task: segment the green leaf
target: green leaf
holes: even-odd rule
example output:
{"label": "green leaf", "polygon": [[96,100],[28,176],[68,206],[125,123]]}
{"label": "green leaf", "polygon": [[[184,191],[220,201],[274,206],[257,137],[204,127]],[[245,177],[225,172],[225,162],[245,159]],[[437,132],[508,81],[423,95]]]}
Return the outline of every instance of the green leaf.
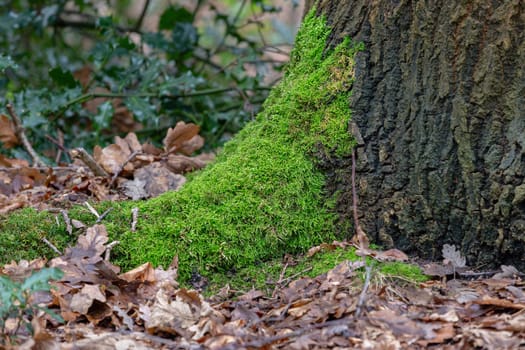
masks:
{"label": "green leaf", "polygon": [[41,310],[57,321],[61,323],[64,323],[65,321],[60,315],[49,309],[45,307],[36,306],[37,309]]}
{"label": "green leaf", "polygon": [[78,83],[75,79],[70,71],[65,71],[60,67],[55,67],[49,71],[49,74],[51,78],[58,86],[63,87],[72,88],[76,87]]}
{"label": "green leaf", "polygon": [[125,104],[130,110],[139,122],[147,121],[156,119],[157,117],[154,111],[153,107],[149,101],[143,98],[133,97],[129,97],[131,98],[126,99]]}
{"label": "green leaf", "polygon": [[192,23],[194,18],[192,13],[183,7],[177,6],[169,6],[160,17],[158,29],[161,30],[171,30],[178,23],[184,22],[188,23]]}
{"label": "green leaf", "polygon": [[107,16],[105,17],[101,17],[97,19],[96,26],[99,28],[109,28],[113,26],[113,19],[111,16]]}
{"label": "green leaf", "polygon": [[174,27],[172,31],[172,44],[170,53],[180,54],[178,53],[186,53],[192,51],[198,41],[198,33],[196,28],[190,23],[177,23]]}
{"label": "green leaf", "polygon": [[94,125],[97,130],[101,130],[109,128],[111,121],[112,118],[114,114],[114,109],[112,104],[111,101],[106,101],[99,106],[97,115],[94,118],[95,125]]}
{"label": "green leaf", "polygon": [[33,272],[29,277],[25,279],[21,286],[21,290],[38,291],[47,291],[50,289],[49,280],[58,280],[63,277],[64,273],[60,269],[56,268],[44,268],[36,272]]}
{"label": "green leaf", "polygon": [[10,68],[14,69],[18,68],[17,64],[14,62],[10,56],[5,56],[2,54],[0,54],[0,71],[2,72],[6,70],[4,69]]}

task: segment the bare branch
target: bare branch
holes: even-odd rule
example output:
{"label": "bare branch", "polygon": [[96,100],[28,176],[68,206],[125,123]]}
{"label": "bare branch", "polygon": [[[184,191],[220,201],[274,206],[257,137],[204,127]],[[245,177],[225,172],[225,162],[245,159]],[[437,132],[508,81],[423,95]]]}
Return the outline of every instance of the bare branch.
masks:
{"label": "bare branch", "polygon": [[33,160],[33,166],[39,167],[42,166],[47,166],[40,158],[30,143],[26,135],[20,119],[16,113],[12,104],[8,103],[6,106],[6,108],[13,121],[15,128],[15,132],[17,136],[21,141],[25,149],[29,153]]}

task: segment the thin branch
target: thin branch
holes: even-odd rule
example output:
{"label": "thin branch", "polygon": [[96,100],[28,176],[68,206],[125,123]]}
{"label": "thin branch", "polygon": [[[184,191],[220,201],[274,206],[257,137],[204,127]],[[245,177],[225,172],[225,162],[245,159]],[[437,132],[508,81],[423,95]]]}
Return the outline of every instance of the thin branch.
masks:
{"label": "thin branch", "polygon": [[114,241],[110,243],[106,246],[105,255],[105,260],[108,261],[110,260],[110,254],[113,247],[121,243],[119,242],[121,241]]}
{"label": "thin branch", "polygon": [[62,255],[62,252],[60,250],[44,237],[43,236],[42,240],[45,244],[49,246],[57,255]]}
{"label": "thin branch", "polygon": [[285,263],[285,264],[283,267],[278,280],[275,285],[274,290],[272,293],[272,297],[273,299],[276,295],[278,289],[281,285],[284,279],[285,274],[288,267],[288,263]]}
{"label": "thin branch", "polygon": [[70,163],[70,158],[68,153],[69,151],[64,145],[64,135],[61,130],[58,130],[58,140],[52,137],[51,135],[47,134],[45,136],[47,139],[57,146],[58,149],[57,154],[55,158],[55,164],[59,164],[62,153],[63,151],[64,155],[68,158],[68,163]]}
{"label": "thin branch", "polygon": [[114,185],[118,177],[123,170],[126,165],[138,154],[139,154],[139,151],[135,151],[131,153],[127,158],[119,167],[115,173],[114,173],[109,185],[109,186],[111,189]]}
{"label": "thin branch", "polygon": [[136,232],[136,229],[138,221],[138,217],[139,209],[138,207],[135,207],[131,209],[132,214],[131,231],[132,232]]}
{"label": "thin branch", "polygon": [[89,202],[84,202],[84,204],[93,215],[98,219],[100,216],[94,207],[90,205]]}
{"label": "thin branch", "polygon": [[221,40],[214,50],[210,55],[210,56],[214,56],[221,48],[224,44],[229,34],[229,30],[230,26],[234,26],[235,24],[238,20],[247,2],[247,0],[243,0],[240,6],[231,23],[230,22],[226,22],[225,24],[226,26],[224,34]]}
{"label": "thin branch", "polygon": [[66,230],[70,236],[73,232],[73,228],[71,224],[71,220],[68,215],[68,212],[65,210],[60,210],[61,215],[62,214],[64,221],[66,225]]}
{"label": "thin branch", "polygon": [[371,267],[372,266],[368,265],[365,267],[366,273],[365,282],[362,290],[360,294],[356,308],[355,315],[356,318],[359,317],[365,305],[367,293],[368,293],[368,288],[370,283],[371,271]]}
{"label": "thin branch", "polygon": [[[73,99],[67,102],[62,108],[66,109],[75,104],[79,103],[83,103],[93,99],[102,97],[105,98],[126,98],[135,97],[158,98],[176,99],[188,97],[194,97],[217,94],[233,91],[237,91],[237,88],[233,87],[227,87],[225,88],[221,88],[209,89],[185,93],[177,94],[170,94],[148,93],[98,93],[92,92],[84,94]],[[259,87],[252,90],[268,90],[271,88]]]}
{"label": "thin branch", "polygon": [[355,146],[352,150],[352,172],[351,176],[352,190],[353,210],[354,222],[357,231],[357,227],[359,227],[359,223],[357,209],[357,194],[355,181],[356,175],[356,163],[355,150]]}
{"label": "thin branch", "polygon": [[101,222],[113,209],[111,206],[110,208],[109,208],[100,215],[95,222],[95,224],[97,224]]}
{"label": "thin branch", "polygon": [[5,106],[14,123],[16,136],[20,139],[25,149],[29,153],[33,160],[33,166],[39,167],[42,166],[47,166],[40,158],[30,143],[26,135],[20,119],[16,113],[14,109],[12,104],[9,103]]}
{"label": "thin branch", "polygon": [[[97,29],[96,20],[92,16],[85,15],[86,21],[77,21],[61,18],[63,17],[58,17],[53,24],[55,28],[69,28],[80,29],[95,30]],[[118,26],[113,27],[120,33],[135,33],[142,34],[140,31],[134,28],[130,28]]]}
{"label": "thin branch", "polygon": [[150,0],[146,0],[144,5],[140,16],[136,24],[135,25],[134,30],[139,31],[141,27],[146,14],[149,6],[150,4]]}
{"label": "thin branch", "polygon": [[76,158],[81,160],[96,176],[107,177],[109,176],[107,172],[103,169],[85,149],[81,148],[75,148],[69,152],[72,158]]}

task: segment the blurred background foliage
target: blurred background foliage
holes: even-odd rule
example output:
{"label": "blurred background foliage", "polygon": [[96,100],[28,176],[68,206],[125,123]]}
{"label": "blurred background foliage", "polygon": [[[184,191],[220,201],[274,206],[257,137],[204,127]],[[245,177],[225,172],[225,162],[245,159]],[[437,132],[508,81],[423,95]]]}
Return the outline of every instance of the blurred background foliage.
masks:
{"label": "blurred background foliage", "polygon": [[[49,165],[68,159],[54,160],[58,143],[67,149],[80,146],[87,149],[109,143],[115,135],[135,132],[141,141],[160,142],[165,130],[180,120],[197,123],[207,141],[207,149],[218,147],[257,113],[271,86],[279,80],[281,68],[287,60],[302,11],[295,0],[266,1],[258,0],[200,0],[186,1],[144,0],[140,1],[94,0],[53,1],[43,0],[0,0],[0,114],[5,114],[5,103],[11,103],[20,117],[32,144],[46,159]],[[22,147],[2,148],[1,153],[18,158],[28,158]]]}

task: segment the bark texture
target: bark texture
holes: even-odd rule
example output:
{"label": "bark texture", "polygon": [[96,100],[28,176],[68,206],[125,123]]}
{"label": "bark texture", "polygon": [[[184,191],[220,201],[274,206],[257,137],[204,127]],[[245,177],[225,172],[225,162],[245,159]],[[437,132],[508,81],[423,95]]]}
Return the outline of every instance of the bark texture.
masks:
{"label": "bark texture", "polygon": [[[391,245],[426,258],[441,258],[442,245],[446,243],[460,246],[470,266],[487,267],[502,263],[525,267],[525,0],[492,1],[480,0],[462,1],[326,0],[319,3],[319,11],[325,14],[333,30],[329,45],[333,46],[346,36],[365,43],[365,51],[358,55],[351,103],[352,119],[365,143],[358,153],[359,208],[363,227],[371,237],[382,244]],[[324,162],[329,174],[331,190],[344,191],[338,207],[344,215],[351,212],[350,169],[347,162],[328,161]]]}

